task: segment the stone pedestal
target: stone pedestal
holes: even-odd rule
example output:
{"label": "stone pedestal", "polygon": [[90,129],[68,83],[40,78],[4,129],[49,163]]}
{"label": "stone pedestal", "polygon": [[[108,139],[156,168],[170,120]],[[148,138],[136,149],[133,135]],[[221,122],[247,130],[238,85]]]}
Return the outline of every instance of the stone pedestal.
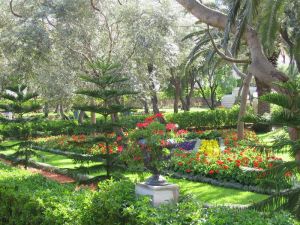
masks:
{"label": "stone pedestal", "polygon": [[152,199],[152,205],[156,207],[160,205],[161,204],[172,203],[172,202],[176,203],[178,201],[179,193],[179,186],[175,184],[169,184],[162,186],[154,186],[148,185],[143,182],[144,183],[140,183],[136,184],[135,189],[135,193],[138,195],[147,195],[151,197]]}

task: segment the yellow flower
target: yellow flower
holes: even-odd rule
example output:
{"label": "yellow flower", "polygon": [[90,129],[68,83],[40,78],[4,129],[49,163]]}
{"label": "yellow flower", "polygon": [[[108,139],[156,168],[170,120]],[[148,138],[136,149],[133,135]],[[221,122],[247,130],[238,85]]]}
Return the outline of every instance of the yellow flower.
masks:
{"label": "yellow flower", "polygon": [[221,150],[219,144],[217,140],[202,140],[201,143],[201,147],[200,145],[199,152],[201,152],[206,154],[210,157],[218,157],[220,154]]}

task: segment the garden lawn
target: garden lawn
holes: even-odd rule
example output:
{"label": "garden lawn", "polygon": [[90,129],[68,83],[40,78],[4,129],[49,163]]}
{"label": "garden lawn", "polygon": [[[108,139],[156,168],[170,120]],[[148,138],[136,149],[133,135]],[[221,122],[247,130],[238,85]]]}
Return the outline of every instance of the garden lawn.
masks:
{"label": "garden lawn", "polygon": [[[195,195],[198,200],[202,202],[213,204],[239,204],[243,205],[250,204],[254,202],[258,202],[264,200],[269,196],[260,194],[233,189],[213,186],[208,184],[179,179],[168,178],[169,182],[178,184],[181,192]],[[76,169],[75,168],[80,166],[80,164],[75,162],[71,159],[69,159],[63,156],[40,151],[35,151],[42,156],[40,157],[33,157],[34,161],[46,163],[60,168]],[[138,180],[138,175],[134,173],[126,173],[126,177],[130,178],[132,180]],[[15,151],[14,149],[4,150],[0,151],[0,153],[8,155],[14,153]],[[91,176],[98,176],[104,174],[104,170],[100,171],[90,173]],[[5,142],[4,145],[10,145],[16,142]],[[142,176],[146,177],[151,175],[146,173]],[[94,164],[90,163],[89,166],[97,165],[94,162]]]}
{"label": "garden lawn", "polygon": [[[192,194],[200,201],[204,203],[215,204],[221,205],[224,204],[236,204],[245,205],[250,204],[261,201],[269,197],[268,195],[258,194],[259,193],[250,192],[234,189],[215,186],[209,184],[197,182],[190,181],[182,179],[176,179],[167,177],[168,182],[178,184],[180,189],[180,193]],[[139,180],[141,175],[136,174],[132,173],[128,173],[124,175],[134,181]],[[151,175],[146,173],[141,176],[147,177]]]}
{"label": "garden lawn", "polygon": [[[75,161],[71,159],[61,155],[55,154],[50,153],[37,150],[34,151],[40,156],[35,156],[31,158],[33,160],[37,162],[41,162],[44,163],[61,168],[68,169],[73,169],[82,165],[79,163],[73,162]],[[15,147],[4,150],[0,150],[0,154],[9,155],[10,155],[16,152],[16,148],[18,147]],[[2,143],[2,146],[9,146],[18,142],[8,141],[10,142],[6,142]],[[92,166],[97,165],[100,163],[89,163],[88,166]]]}

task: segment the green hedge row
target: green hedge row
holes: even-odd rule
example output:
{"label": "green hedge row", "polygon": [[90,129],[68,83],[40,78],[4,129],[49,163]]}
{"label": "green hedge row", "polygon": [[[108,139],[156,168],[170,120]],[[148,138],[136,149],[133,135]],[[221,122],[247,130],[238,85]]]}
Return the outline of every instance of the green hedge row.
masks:
{"label": "green hedge row", "polygon": [[11,225],[103,225],[111,224],[146,225],[166,224],[181,225],[199,224],[208,225],[234,224],[245,225],[255,224],[258,225],[274,224],[279,225],[290,225],[295,223],[290,215],[284,212],[276,212],[275,214],[263,213],[252,210],[245,210],[241,211],[225,208],[220,208],[204,209],[201,204],[185,195],[177,205],[167,205],[156,208],[150,207],[150,198],[144,198],[136,199],[134,192],[134,185],[131,181],[125,180],[117,182],[110,180],[99,184],[99,191],[82,190],[75,191],[75,185],[61,185],[52,181],[47,180],[39,175],[6,166],[0,163],[0,224]]}
{"label": "green hedge row", "polygon": [[237,125],[238,116],[239,112],[239,107],[237,106],[232,107],[234,108],[228,109],[222,109],[210,110],[198,112],[186,112],[174,114],[167,115],[167,120],[173,123],[178,123],[179,127],[184,129],[191,128],[201,129],[206,128],[210,129],[211,128],[215,128],[232,127]]}
{"label": "green hedge row", "polygon": [[[9,123],[1,125],[0,130],[0,135],[1,135],[7,138],[14,138],[18,139],[27,136],[36,137],[41,136],[60,135],[65,134],[69,135],[78,134],[89,134],[93,132],[97,132],[97,131],[101,125],[101,120],[97,125],[92,125],[88,122],[82,124],[78,124],[78,122],[73,120],[69,121],[61,120],[49,121],[51,120],[39,120],[41,121],[18,123]],[[132,129],[136,127],[136,123],[143,121],[147,116],[127,116],[125,117],[121,117],[120,121],[122,125],[125,129]]]}

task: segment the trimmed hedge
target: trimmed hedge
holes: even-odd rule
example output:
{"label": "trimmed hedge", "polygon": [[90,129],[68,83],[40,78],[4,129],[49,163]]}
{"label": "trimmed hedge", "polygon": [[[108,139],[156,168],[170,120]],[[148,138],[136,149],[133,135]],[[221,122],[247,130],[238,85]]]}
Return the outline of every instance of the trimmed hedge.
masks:
{"label": "trimmed hedge", "polygon": [[[6,138],[12,138],[19,139],[25,136],[36,137],[43,136],[58,135],[67,134],[65,135],[82,134],[89,134],[97,131],[102,125],[100,119],[96,125],[91,125],[88,121],[83,124],[78,124],[78,122],[74,120],[66,121],[68,120],[40,120],[34,122],[12,123],[8,123],[0,126],[0,134]],[[148,116],[144,115],[134,115],[128,116],[121,117],[120,122],[124,128],[131,129],[135,128],[136,124],[137,123],[142,121]]]}
{"label": "trimmed hedge", "polygon": [[237,106],[232,107],[234,108],[228,109],[223,109],[210,110],[199,112],[186,112],[174,114],[167,115],[167,120],[170,122],[178,124],[180,128],[184,129],[191,128],[201,129],[206,128],[210,129],[215,128],[233,127],[237,125],[237,121],[239,112],[239,107]]}
{"label": "trimmed hedge", "polygon": [[254,224],[261,225],[291,225],[295,223],[289,214],[284,212],[268,213],[263,213],[252,210],[237,210],[226,208],[216,208],[204,209],[200,203],[188,196],[183,196],[178,204],[174,205],[164,205],[158,208],[153,208],[150,204],[150,199],[146,197],[137,199],[134,193],[134,185],[131,181],[123,180],[116,182],[111,180],[99,183],[99,190],[94,192],[87,190],[75,191],[75,186],[70,184],[62,185],[44,178],[39,175],[30,173],[26,171],[9,167],[0,163],[0,224],[11,225],[97,225],[115,224],[142,225],[170,224],[177,225],[191,224],[208,225],[236,224],[243,225],[250,225]]}

